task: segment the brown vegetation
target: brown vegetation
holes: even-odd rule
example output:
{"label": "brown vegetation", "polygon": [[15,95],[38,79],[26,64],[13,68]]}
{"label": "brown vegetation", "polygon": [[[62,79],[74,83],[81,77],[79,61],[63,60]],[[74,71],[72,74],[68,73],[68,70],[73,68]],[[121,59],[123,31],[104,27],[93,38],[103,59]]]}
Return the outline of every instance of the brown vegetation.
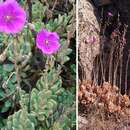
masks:
{"label": "brown vegetation", "polygon": [[[113,86],[107,82],[106,82],[101,86],[93,86],[95,85],[88,81],[84,81],[80,84],[79,89],[78,97],[79,99],[79,119],[84,116],[85,124],[83,125],[84,129],[85,130],[129,130],[130,128],[130,110],[129,105],[130,107],[130,101],[127,95],[121,95],[118,87],[117,86]],[[81,129],[83,121],[79,120],[79,129]]]}

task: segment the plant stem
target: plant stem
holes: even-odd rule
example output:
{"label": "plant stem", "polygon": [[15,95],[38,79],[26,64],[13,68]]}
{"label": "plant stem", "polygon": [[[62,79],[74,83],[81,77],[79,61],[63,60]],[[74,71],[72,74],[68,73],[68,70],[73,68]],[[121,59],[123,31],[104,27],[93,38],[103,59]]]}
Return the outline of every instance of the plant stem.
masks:
{"label": "plant stem", "polygon": [[110,56],[109,67],[109,81],[108,79],[109,83],[111,83],[112,73],[112,67],[113,55],[113,51],[114,49],[113,44],[110,52]]}
{"label": "plant stem", "polygon": [[120,55],[119,53],[120,57],[120,71],[119,84],[119,89],[121,93],[121,89],[122,79],[122,69],[123,59],[122,61],[123,55],[123,48],[120,47]]}
{"label": "plant stem", "polygon": [[17,36],[15,37],[14,38],[14,43],[13,41],[14,49],[14,66],[16,73],[16,74],[17,88],[19,92],[20,87],[21,89],[20,82],[21,78],[20,80],[19,70],[19,66],[17,64],[18,50],[18,40]]}
{"label": "plant stem", "polygon": [[116,85],[117,76],[117,72],[119,64],[120,58],[119,58],[116,65],[114,73],[113,84],[114,85]]}
{"label": "plant stem", "polygon": [[28,18],[29,23],[32,23],[32,1],[31,0],[27,0],[28,8],[29,16],[29,20]]}
{"label": "plant stem", "polygon": [[126,66],[125,79],[125,95],[127,91],[127,81],[128,77],[127,73],[129,65],[129,55],[127,61]]}
{"label": "plant stem", "polygon": [[57,3],[57,0],[55,0],[54,5],[53,3],[52,12],[55,8]]}

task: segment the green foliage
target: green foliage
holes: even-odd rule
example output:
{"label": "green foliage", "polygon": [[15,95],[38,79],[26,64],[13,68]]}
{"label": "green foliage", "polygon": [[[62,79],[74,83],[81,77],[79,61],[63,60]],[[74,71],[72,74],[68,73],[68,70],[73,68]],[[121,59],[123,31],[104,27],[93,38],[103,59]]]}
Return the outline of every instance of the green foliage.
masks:
{"label": "green foliage", "polygon": [[4,64],[0,66],[0,87],[1,85],[0,90],[0,100],[2,105],[0,105],[0,112],[3,113],[7,111],[8,111],[8,110],[12,105],[12,101],[10,99],[6,99],[7,96],[13,93],[14,93],[15,89],[15,84],[14,86],[13,80],[11,80],[12,77],[10,76],[13,76],[14,65],[12,64]]}
{"label": "green foliage", "polygon": [[35,130],[35,127],[34,122],[33,124],[29,118],[28,112],[24,109],[23,109],[21,110],[20,110],[8,118],[8,121],[6,127],[1,129],[2,130]]}
{"label": "green foliage", "polygon": [[61,41],[62,47],[61,47],[59,52],[56,58],[59,63],[60,61],[60,64],[64,64],[71,59],[67,56],[72,52],[72,49],[68,48],[67,41],[65,39],[61,39]]}
{"label": "green foliage", "polygon": [[[34,88],[33,89],[31,93],[31,97],[29,101],[29,93],[28,95],[25,91],[21,90],[21,98],[20,102],[21,106],[21,110],[17,112],[8,118],[7,125],[9,127],[2,129],[5,130],[14,130],[11,128],[15,128],[23,130],[29,130],[34,129],[34,125],[37,128],[42,126],[42,128],[50,130],[56,129],[62,130],[66,129],[68,130],[75,125],[75,111],[74,100],[75,96],[70,92],[62,88],[62,82],[60,77],[58,78],[55,70],[52,69],[49,73],[45,73],[38,81],[36,86],[38,87]],[[28,114],[27,109],[28,108],[30,112]],[[17,123],[15,122],[16,120],[17,122]]]}
{"label": "green foliage", "polygon": [[[13,107],[13,100],[7,98],[9,97],[15,93],[16,89],[16,74],[14,64],[10,61],[14,61],[15,60],[15,56],[13,50],[13,45],[10,45],[8,48],[7,55],[7,59],[4,63],[0,65],[0,87],[1,85],[0,90],[0,101],[1,101],[3,105],[0,106],[0,112],[2,113],[6,112]],[[29,58],[27,57],[31,57],[31,51],[29,43],[19,43],[20,46],[19,47],[20,52],[18,58],[17,57],[17,62],[20,62],[21,66],[23,66],[23,68],[21,70],[20,76],[22,79],[26,78],[26,71],[29,70],[29,66],[27,65],[28,63]]]}

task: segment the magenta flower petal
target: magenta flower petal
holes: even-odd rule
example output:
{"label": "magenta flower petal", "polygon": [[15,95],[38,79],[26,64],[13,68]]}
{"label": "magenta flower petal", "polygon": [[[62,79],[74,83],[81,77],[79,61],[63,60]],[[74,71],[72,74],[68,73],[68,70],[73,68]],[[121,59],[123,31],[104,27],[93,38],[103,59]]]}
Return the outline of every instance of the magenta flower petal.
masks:
{"label": "magenta flower petal", "polygon": [[49,39],[53,41],[59,40],[59,37],[57,33],[56,32],[52,32],[49,36]]}
{"label": "magenta flower petal", "polygon": [[112,17],[114,15],[110,12],[108,12],[108,16]]}
{"label": "magenta flower petal", "polygon": [[0,32],[11,33],[16,33],[20,32],[23,28],[26,21],[26,14],[25,12],[15,0],[7,0],[7,1],[0,4]]}
{"label": "magenta flower petal", "polygon": [[59,37],[57,33],[55,32],[50,32],[45,29],[43,29],[39,32],[38,33],[36,39],[36,44],[37,48],[38,48],[45,54],[50,55],[56,52],[60,47],[59,41]]}
{"label": "magenta flower petal", "polygon": [[96,37],[94,36],[90,36],[86,38],[86,42],[90,44],[94,44],[96,41]]}

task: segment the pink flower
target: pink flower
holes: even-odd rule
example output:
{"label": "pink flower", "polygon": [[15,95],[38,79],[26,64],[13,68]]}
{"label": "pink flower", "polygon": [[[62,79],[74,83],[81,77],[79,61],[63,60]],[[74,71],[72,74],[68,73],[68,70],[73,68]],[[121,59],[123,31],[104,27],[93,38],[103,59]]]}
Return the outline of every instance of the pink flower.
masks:
{"label": "pink flower", "polygon": [[117,33],[113,31],[111,35],[111,39],[115,39],[113,38],[117,37]]}
{"label": "pink flower", "polygon": [[25,12],[15,0],[6,0],[6,2],[0,3],[0,32],[11,33],[16,33],[20,32],[23,28],[26,21],[26,14]]}
{"label": "pink flower", "polygon": [[108,12],[108,16],[113,17],[113,14],[110,12]]}
{"label": "pink flower", "polygon": [[58,50],[60,46],[59,41],[59,37],[57,33],[55,32],[50,32],[45,29],[43,29],[39,32],[38,33],[36,39],[36,44],[37,48],[38,48],[45,54],[49,55],[55,53],[57,50],[58,52]]}
{"label": "pink flower", "polygon": [[94,36],[89,36],[88,38],[87,36],[86,42],[90,44],[94,44],[96,41],[96,37]]}

